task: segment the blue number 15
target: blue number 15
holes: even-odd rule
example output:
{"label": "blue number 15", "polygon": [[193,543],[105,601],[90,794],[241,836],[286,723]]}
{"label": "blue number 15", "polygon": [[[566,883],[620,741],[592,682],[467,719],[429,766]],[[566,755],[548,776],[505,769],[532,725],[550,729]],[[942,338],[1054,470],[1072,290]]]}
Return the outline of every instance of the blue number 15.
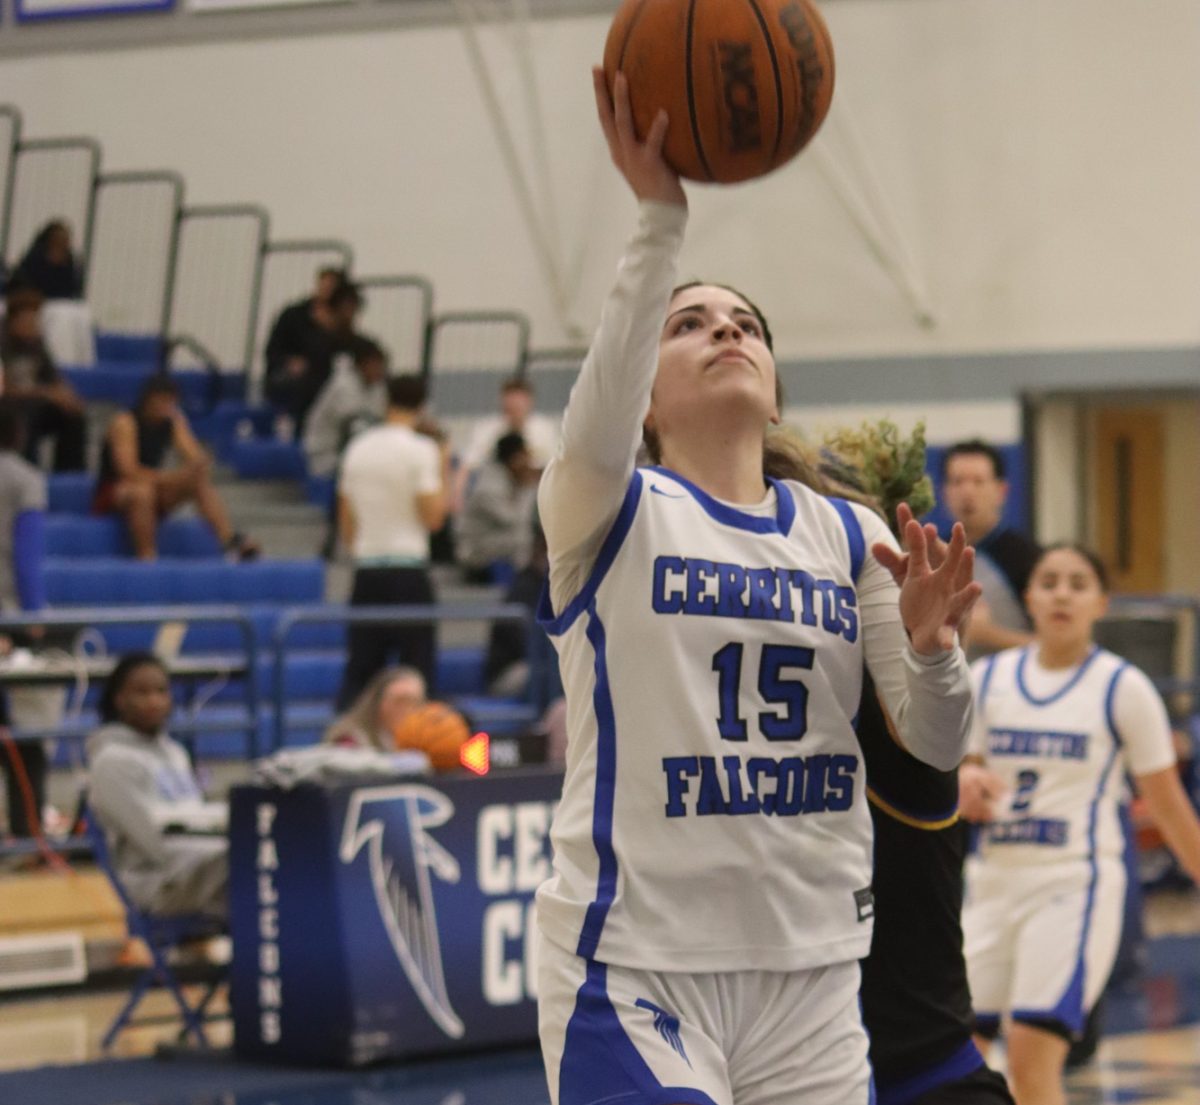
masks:
{"label": "blue number 15", "polygon": [[[764,711],[757,714],[762,735],[773,741],[792,741],[801,739],[807,730],[808,687],[797,678],[783,676],[783,668],[811,670],[814,664],[814,649],[804,647],[766,644],[761,649],[757,689],[765,704],[782,707],[782,712]],[[741,642],[730,642],[713,655],[712,670],[718,673],[718,730],[722,740],[747,741],[747,726],[738,709],[744,647]]]}

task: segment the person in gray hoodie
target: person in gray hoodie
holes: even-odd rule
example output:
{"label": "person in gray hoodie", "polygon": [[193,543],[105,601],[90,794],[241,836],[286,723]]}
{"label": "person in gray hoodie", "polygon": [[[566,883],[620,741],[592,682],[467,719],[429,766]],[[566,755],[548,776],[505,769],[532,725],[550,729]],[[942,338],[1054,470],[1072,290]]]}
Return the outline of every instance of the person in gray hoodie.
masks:
{"label": "person in gray hoodie", "polygon": [[226,836],[188,830],[210,830],[220,826],[224,803],[206,803],[186,750],[168,735],[164,728],[172,708],[170,682],[164,663],[151,653],[139,652],[122,656],[106,683],[98,709],[103,725],[87,739],[90,765],[89,807],[104,830],[114,869],[137,906],[160,915],[199,913],[222,919],[227,918],[228,852]]}
{"label": "person in gray hoodie", "polygon": [[357,336],[353,342],[353,365],[340,364],[321,391],[308,414],[303,440],[309,475],[327,476],[335,474],[342,452],[353,434],[384,419],[387,403],[386,385],[387,356],[383,348],[369,337]]}

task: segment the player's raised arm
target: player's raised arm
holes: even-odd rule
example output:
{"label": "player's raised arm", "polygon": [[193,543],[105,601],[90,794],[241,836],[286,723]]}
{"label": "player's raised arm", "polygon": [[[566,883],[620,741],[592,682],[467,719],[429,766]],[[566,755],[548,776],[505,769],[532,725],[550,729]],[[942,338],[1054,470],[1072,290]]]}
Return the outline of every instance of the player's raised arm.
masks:
{"label": "player's raised arm", "polygon": [[662,145],[669,121],[661,113],[643,142],[635,134],[625,79],[619,76],[611,99],[602,72],[597,69],[592,72],[599,119],[614,163],[640,203],[638,227],[621,262],[616,283],[603,308],[601,320],[565,411],[558,451],[548,466],[539,489],[539,506],[551,558],[551,588],[556,606],[561,597],[571,595],[591,566],[603,538],[618,510],[635,462],[656,371],[660,334],[676,275],[676,261],[687,217],[686,199],[678,177],[662,158]]}
{"label": "player's raised arm", "polygon": [[859,585],[867,665],[906,748],[919,759],[944,771],[956,768],[966,749],[972,713],[972,700],[969,671],[956,635],[980,588],[972,579],[973,554],[960,530],[946,547],[931,530],[918,524],[903,503],[898,512],[898,524],[908,551],[904,552],[879,518],[861,510],[864,533],[873,555],[866,560]]}

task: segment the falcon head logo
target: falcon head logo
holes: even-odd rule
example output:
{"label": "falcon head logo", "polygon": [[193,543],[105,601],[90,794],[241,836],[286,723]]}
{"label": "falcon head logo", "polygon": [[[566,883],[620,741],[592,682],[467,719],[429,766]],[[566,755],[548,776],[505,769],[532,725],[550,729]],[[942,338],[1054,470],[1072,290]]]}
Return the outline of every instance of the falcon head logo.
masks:
{"label": "falcon head logo", "polygon": [[687,1055],[683,1044],[680,1032],[680,1019],[646,999],[638,998],[635,1003],[636,1007],[645,1009],[654,1015],[654,1028],[669,1046],[681,1056],[690,1068],[690,1060]]}
{"label": "falcon head logo", "polygon": [[445,882],[457,883],[461,877],[458,861],[427,832],[450,821],[455,806],[443,793],[418,783],[359,789],[350,798],[339,851],[340,861],[349,865],[365,846],[368,852],[370,878],[379,913],[399,963],[426,1011],[447,1036],[461,1039],[466,1029],[452,1008],[446,987],[430,873]]}

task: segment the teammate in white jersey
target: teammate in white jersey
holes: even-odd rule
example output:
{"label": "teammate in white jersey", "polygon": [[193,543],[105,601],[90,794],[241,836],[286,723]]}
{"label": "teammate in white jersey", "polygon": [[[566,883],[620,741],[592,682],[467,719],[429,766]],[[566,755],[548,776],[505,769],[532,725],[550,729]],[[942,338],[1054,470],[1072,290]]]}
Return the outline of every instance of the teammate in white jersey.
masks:
{"label": "teammate in white jersey", "polygon": [[[641,219],[566,411],[559,445],[538,494],[552,564],[542,619],[556,640],[567,698],[568,766],[553,833],[555,874],[538,894],[540,1031],[552,1100],[558,1105],[866,1105],[872,1089],[858,1002],[858,964],[871,939],[871,831],[855,729],[864,659],[912,751],[945,769],[958,764],[968,731],[971,687],[955,631],[977,593],[961,528],[941,569],[931,570],[920,525],[908,527],[909,556],[901,557],[883,521],[865,509],[825,499],[800,483],[764,477],[764,431],[780,418],[775,368],[765,319],[740,293],[708,284],[672,291],[687,211],[679,179],[663,160],[664,115],[641,143],[634,134],[625,81],[617,78],[615,105],[597,71],[596,98],[612,157],[641,203]],[[634,468],[643,430],[662,464]]]}
{"label": "teammate in white jersey", "polygon": [[963,814],[982,822],[978,855],[969,862],[963,924],[969,980],[982,1036],[990,1036],[1007,1016],[1009,1077],[1018,1105],[1062,1105],[1066,1100],[1061,1074],[1070,1044],[1105,985],[1119,942],[1125,884],[1119,816],[1124,772],[1131,774],[1164,838],[1194,880],[1200,882],[1200,824],[1179,780],[1166,708],[1144,673],[1093,643],[1093,626],[1107,609],[1107,581],[1102,563],[1086,549],[1060,545],[1044,551],[1033,572],[1025,601],[1036,630],[1034,644],[978,661],[972,669],[977,698],[970,761],[962,767]]}

